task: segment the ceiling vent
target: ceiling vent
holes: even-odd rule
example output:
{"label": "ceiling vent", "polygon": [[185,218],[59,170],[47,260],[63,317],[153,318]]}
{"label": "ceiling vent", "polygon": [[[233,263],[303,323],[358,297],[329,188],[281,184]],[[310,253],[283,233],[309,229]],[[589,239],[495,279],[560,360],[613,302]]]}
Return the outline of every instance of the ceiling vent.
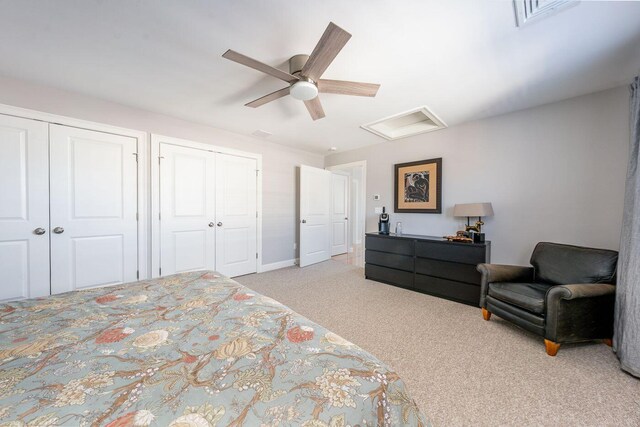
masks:
{"label": "ceiling vent", "polygon": [[515,0],[513,1],[516,18],[516,26],[520,27],[533,21],[537,21],[541,18],[550,16],[569,7],[577,5],[580,0]]}
{"label": "ceiling vent", "polygon": [[393,140],[442,129],[448,127],[439,118],[425,107],[421,107],[360,126],[371,132],[388,140]]}
{"label": "ceiling vent", "polygon": [[272,135],[272,133],[262,130],[257,130],[252,133],[253,136],[264,139],[267,138]]}

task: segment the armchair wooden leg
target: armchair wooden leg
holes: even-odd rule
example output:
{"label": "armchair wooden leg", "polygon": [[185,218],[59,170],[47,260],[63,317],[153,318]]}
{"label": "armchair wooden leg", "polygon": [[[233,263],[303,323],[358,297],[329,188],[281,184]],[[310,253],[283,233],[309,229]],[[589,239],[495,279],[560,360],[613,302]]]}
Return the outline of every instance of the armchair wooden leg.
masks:
{"label": "armchair wooden leg", "polygon": [[607,346],[612,347],[613,343],[612,344],[612,339],[604,339],[603,341]]}
{"label": "armchair wooden leg", "polygon": [[544,340],[545,346],[547,354],[550,356],[556,356],[561,344],[560,343],[556,343],[552,341],[545,339]]}
{"label": "armchair wooden leg", "polygon": [[489,321],[492,313],[487,310],[486,308],[482,308],[482,315],[485,321]]}

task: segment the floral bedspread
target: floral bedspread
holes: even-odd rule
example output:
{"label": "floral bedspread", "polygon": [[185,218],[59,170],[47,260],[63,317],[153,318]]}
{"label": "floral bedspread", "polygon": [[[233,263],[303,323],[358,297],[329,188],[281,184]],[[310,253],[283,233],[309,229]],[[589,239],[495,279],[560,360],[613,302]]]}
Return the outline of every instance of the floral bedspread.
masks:
{"label": "floral bedspread", "polygon": [[191,272],[152,280],[70,293],[0,305],[0,425],[21,426],[79,425],[136,426],[291,426],[318,427],[409,425],[422,426],[427,423],[397,375],[376,358],[344,339],[299,315],[277,302],[213,272]]}

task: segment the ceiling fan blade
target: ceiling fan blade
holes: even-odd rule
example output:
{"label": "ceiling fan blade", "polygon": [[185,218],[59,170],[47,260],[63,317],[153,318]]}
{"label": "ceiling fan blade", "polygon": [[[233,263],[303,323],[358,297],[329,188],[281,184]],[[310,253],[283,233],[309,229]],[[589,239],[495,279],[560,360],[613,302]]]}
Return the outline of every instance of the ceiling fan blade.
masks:
{"label": "ceiling fan blade", "polygon": [[297,81],[299,78],[283,71],[268,65],[244,55],[229,49],[222,56],[225,58],[238,63],[262,72],[287,82]]}
{"label": "ceiling fan blade", "polygon": [[312,99],[304,102],[305,105],[311,116],[314,121],[326,117],[318,96]]}
{"label": "ceiling fan blade", "polygon": [[317,81],[335,58],[351,37],[351,34],[336,25],[332,22],[330,22],[318,43],[309,57],[302,70],[301,74],[315,81]]}
{"label": "ceiling fan blade", "polygon": [[355,82],[350,81],[330,80],[320,79],[317,84],[319,92],[324,93],[329,93],[347,95],[360,96],[375,97],[380,86],[379,84]]}
{"label": "ceiling fan blade", "polygon": [[244,106],[255,108],[285,96],[289,95],[290,87],[285,88],[281,89],[266,95],[262,97],[248,103]]}

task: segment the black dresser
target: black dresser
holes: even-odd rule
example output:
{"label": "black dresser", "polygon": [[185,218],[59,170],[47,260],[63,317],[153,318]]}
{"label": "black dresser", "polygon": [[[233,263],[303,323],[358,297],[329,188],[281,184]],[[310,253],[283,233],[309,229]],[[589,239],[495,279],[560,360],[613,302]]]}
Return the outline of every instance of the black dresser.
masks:
{"label": "black dresser", "polygon": [[450,242],[443,238],[417,235],[383,235],[376,233],[367,233],[365,244],[365,274],[366,278],[476,306],[479,306],[480,284],[480,274],[476,269],[477,263],[490,263],[490,242],[479,244],[470,243]]}

